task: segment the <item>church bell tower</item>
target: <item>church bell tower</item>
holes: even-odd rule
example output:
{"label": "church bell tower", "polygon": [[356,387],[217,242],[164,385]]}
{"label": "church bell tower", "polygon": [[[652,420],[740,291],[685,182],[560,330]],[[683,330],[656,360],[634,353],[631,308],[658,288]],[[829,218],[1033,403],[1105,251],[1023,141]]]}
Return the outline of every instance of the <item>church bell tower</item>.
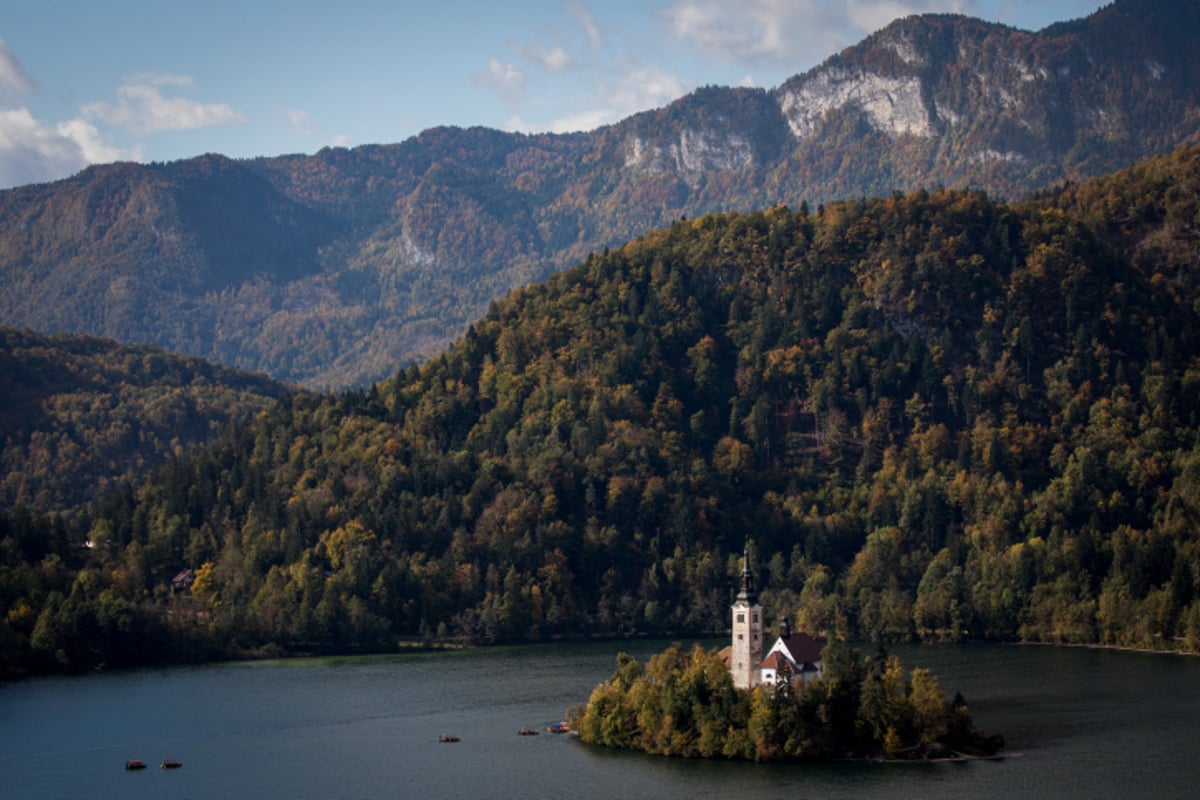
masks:
{"label": "church bell tower", "polygon": [[761,663],[763,659],[763,622],[762,607],[759,605],[749,564],[748,543],[744,553],[740,590],[731,608],[732,618],[732,635],[730,668],[734,686],[741,689],[752,689],[761,682]]}

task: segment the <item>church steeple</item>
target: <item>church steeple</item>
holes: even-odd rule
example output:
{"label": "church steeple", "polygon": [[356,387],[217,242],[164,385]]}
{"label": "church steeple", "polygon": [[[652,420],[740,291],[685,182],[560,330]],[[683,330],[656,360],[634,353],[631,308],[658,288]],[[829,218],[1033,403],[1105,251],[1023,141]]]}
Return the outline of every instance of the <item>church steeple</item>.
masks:
{"label": "church steeple", "polygon": [[747,541],[743,556],[743,567],[739,592],[731,608],[732,622],[731,660],[730,667],[735,687],[745,689],[752,688],[760,683],[763,652],[763,641],[762,608],[758,603],[749,561],[749,542]]}
{"label": "church steeple", "polygon": [[747,540],[744,550],[743,557],[743,568],[739,593],[737,597],[738,601],[743,601],[750,605],[754,605],[757,601],[757,594],[755,590],[753,576],[750,569],[749,544],[749,540]]}

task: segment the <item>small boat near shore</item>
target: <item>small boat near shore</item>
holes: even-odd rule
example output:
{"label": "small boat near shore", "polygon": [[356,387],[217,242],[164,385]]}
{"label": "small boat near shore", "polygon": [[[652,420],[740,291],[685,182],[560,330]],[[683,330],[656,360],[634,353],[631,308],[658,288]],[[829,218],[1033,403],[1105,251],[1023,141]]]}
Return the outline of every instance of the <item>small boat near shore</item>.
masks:
{"label": "small boat near shore", "polygon": [[548,732],[555,733],[570,733],[570,727],[566,721],[562,722],[554,723],[547,727]]}

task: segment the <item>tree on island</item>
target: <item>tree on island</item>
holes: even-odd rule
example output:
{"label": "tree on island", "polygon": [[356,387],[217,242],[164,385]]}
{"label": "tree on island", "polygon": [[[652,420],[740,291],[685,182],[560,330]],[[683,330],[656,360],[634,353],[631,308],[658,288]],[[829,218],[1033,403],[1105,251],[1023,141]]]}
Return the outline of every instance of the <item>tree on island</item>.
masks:
{"label": "tree on island", "polygon": [[969,709],[960,695],[947,702],[935,676],[927,669],[906,670],[899,658],[882,650],[865,660],[855,648],[832,642],[826,649],[826,673],[804,686],[787,682],[745,690],[735,689],[728,670],[716,652],[697,645],[688,653],[678,643],[651,657],[644,667],[628,653],[618,654],[615,674],[594,689],[587,704],[572,711],[571,724],[585,742],[671,756],[745,759],[759,761],[805,761],[850,758],[919,759],[993,755],[1004,745],[1001,735],[988,736],[975,728]]}

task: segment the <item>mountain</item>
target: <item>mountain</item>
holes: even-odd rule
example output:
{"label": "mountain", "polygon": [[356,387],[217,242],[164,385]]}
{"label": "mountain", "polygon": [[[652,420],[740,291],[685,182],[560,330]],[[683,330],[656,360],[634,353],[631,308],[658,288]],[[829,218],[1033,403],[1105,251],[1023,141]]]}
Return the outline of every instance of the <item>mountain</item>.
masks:
{"label": "mountain", "polygon": [[[497,642],[594,635],[711,633],[725,625],[746,542],[768,620],[787,614],[800,629],[859,639],[1027,640],[1200,650],[1200,146],[1191,146],[1116,174],[1011,205],[975,191],[945,190],[682,220],[501,299],[451,349],[366,391],[287,396],[215,441],[172,460],[136,491],[113,494],[71,518],[0,514],[0,650],[0,669],[18,673],[246,653],[390,651],[404,638]],[[172,579],[190,568],[196,576],[190,590]]]}
{"label": "mountain", "polygon": [[47,336],[0,327],[0,507],[19,507],[38,512],[69,510],[124,482],[139,483],[152,468],[192,446],[212,439],[223,425],[261,410],[290,390],[260,375],[252,375],[144,346],[130,346],[79,335]]}
{"label": "mountain", "polygon": [[537,281],[588,256],[685,216],[887,194],[934,186],[981,188],[1002,199],[1102,174],[1195,139],[1200,128],[1200,8],[1190,0],[1120,0],[1086,18],[1031,33],[955,15],[904,18],[771,91],[705,87],[670,105],[588,133],[526,136],[483,129],[432,129],[402,143],[235,162],[215,155],[168,164],[98,166],[59,183],[24,187],[0,194],[0,323],[50,332],[72,331],[152,344],[314,387],[362,386],[441,350],[509,289]]}

